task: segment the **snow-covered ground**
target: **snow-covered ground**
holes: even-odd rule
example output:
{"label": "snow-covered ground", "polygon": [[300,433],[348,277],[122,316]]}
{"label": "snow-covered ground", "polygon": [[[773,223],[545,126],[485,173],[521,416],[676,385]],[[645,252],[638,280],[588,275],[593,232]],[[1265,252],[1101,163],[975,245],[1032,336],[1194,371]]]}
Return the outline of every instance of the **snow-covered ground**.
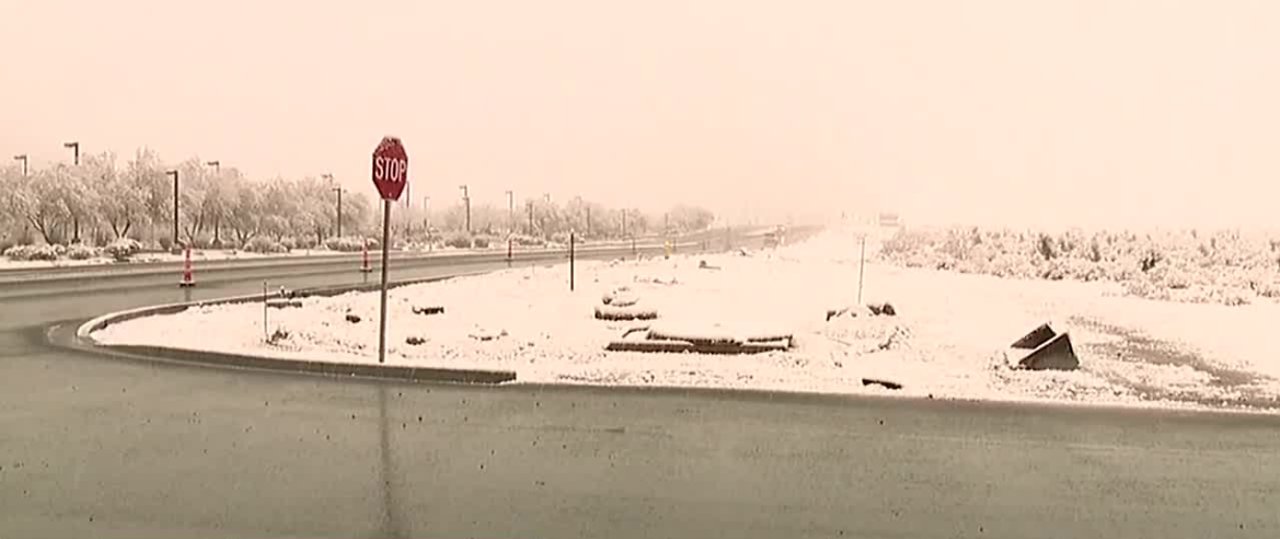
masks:
{"label": "snow-covered ground", "polygon": [[[319,256],[341,254],[327,250],[307,250],[299,249],[286,253],[267,253],[263,254],[244,251],[220,250],[192,250],[193,261],[232,260],[252,260],[270,258]],[[88,266],[111,264],[119,264],[109,256],[98,256],[93,258],[82,260],[75,260],[64,258],[53,261],[36,260],[22,261],[0,257],[0,269],[31,269]],[[181,262],[185,259],[185,254],[157,253],[141,253],[132,256],[128,263],[171,262]]]}
{"label": "snow-covered ground", "polygon": [[[1008,279],[866,263],[863,303],[891,302],[898,316],[839,317],[827,322],[826,311],[855,303],[859,277],[857,233],[848,229],[829,231],[804,243],[749,254],[677,255],[672,258],[578,263],[575,292],[569,292],[567,266],[525,268],[393,289],[389,294],[388,364],[506,369],[518,372],[518,381],[619,385],[691,386],[843,393],[879,393],[966,399],[1027,400],[1185,407],[1280,407],[1280,345],[1265,338],[1265,329],[1280,319],[1280,307],[1271,303],[1239,307],[1161,302],[1121,296],[1116,284]],[[178,314],[144,318],[113,325],[92,335],[106,344],[145,344],[301,359],[376,363],[378,293],[352,293],[330,298],[304,298],[302,308],[269,310],[268,330],[284,329],[289,336],[272,344],[264,342],[261,304],[201,307]],[[792,350],[751,355],[718,355],[605,352],[605,344],[638,326],[708,335],[793,334]],[[1058,331],[1069,331],[1083,367],[1075,372],[1010,370],[1006,345],[1046,320]],[[593,318],[603,295],[624,285],[643,307],[658,311],[658,320],[609,323]],[[863,385],[863,377],[903,383],[901,391]],[[444,306],[444,315],[419,315],[414,308]],[[356,324],[345,320],[348,313],[361,318]]]}

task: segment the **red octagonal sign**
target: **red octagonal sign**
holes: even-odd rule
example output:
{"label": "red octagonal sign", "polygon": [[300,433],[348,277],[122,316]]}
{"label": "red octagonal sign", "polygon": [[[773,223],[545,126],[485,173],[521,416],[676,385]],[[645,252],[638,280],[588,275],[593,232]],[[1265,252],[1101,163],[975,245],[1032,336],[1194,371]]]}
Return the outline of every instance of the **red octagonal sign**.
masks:
{"label": "red octagonal sign", "polygon": [[372,180],[382,199],[394,201],[399,199],[407,183],[407,154],[399,138],[387,136],[383,138],[373,153],[372,172]]}

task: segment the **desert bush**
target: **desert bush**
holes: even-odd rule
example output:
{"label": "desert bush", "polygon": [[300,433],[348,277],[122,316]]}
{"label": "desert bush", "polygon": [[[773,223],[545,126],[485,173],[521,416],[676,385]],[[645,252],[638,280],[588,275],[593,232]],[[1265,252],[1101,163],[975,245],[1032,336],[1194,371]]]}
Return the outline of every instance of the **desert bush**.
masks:
{"label": "desert bush", "polygon": [[113,241],[104,248],[104,252],[113,258],[118,261],[127,261],[134,255],[141,251],[141,244],[137,241],[130,238],[121,238]]}
{"label": "desert bush", "polygon": [[472,238],[464,232],[456,232],[450,234],[445,238],[444,243],[447,246],[457,248],[471,248],[472,244]]}
{"label": "desert bush", "polygon": [[83,244],[75,244],[70,247],[67,252],[67,257],[73,260],[87,260],[95,257],[99,255],[99,251],[92,247],[87,246]]}
{"label": "desert bush", "polygon": [[52,246],[46,245],[17,245],[9,248],[4,251],[4,255],[11,260],[20,261],[26,261],[39,260],[52,261],[57,259],[58,255]]}
{"label": "desert bush", "polygon": [[273,253],[283,253],[289,250],[280,242],[278,242],[266,236],[257,236],[248,241],[243,247],[244,251],[249,252],[266,254]]}
{"label": "desert bush", "polygon": [[[325,247],[331,250],[341,252],[357,252],[362,250],[362,240],[358,237],[351,237],[338,237],[330,238],[325,241]],[[371,245],[370,249],[374,248]]]}
{"label": "desert bush", "polygon": [[1036,246],[1037,252],[1047,261],[1051,260],[1056,257],[1056,251],[1051,237],[1045,234],[1040,234]]}
{"label": "desert bush", "polygon": [[540,246],[544,244],[544,242],[541,238],[520,234],[513,234],[511,237],[515,245],[525,247]]}
{"label": "desert bush", "polygon": [[1163,255],[1154,249],[1148,249],[1142,256],[1139,261],[1140,268],[1144,273],[1152,270],[1157,264],[1163,260]]}

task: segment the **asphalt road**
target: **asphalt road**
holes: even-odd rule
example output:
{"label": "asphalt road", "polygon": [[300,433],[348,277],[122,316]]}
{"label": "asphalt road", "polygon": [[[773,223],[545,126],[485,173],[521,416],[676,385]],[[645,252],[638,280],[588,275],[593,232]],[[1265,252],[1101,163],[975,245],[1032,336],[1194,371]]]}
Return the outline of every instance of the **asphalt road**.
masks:
{"label": "asphalt road", "polygon": [[[110,310],[184,300],[183,292],[169,283],[0,300],[0,538],[81,537],[862,537],[1280,537],[1280,417],[860,398],[518,386],[487,388],[345,380],[118,361],[47,346],[45,332]],[[190,293],[195,299],[251,293],[262,286],[257,277],[204,283]],[[362,282],[362,274],[346,272],[278,277],[289,288]],[[495,268],[480,262],[467,267],[422,266],[392,272],[402,278]]]}

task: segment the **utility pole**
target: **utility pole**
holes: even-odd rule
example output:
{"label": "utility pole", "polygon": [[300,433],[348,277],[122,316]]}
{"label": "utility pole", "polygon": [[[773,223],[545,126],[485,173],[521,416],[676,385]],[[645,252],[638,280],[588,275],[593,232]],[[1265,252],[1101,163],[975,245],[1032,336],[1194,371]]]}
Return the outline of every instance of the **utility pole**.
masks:
{"label": "utility pole", "polygon": [[179,172],[177,169],[166,172],[173,177],[173,246],[179,246]]}
{"label": "utility pole", "polygon": [[26,154],[14,155],[14,160],[18,160],[22,162],[22,174],[24,177],[28,175],[28,157]]}
{"label": "utility pole", "polygon": [[625,238],[627,235],[626,219],[627,211],[624,207],[621,211],[622,236]]}
{"label": "utility pole", "polygon": [[471,232],[470,200],[468,188],[465,184],[458,187],[462,190],[465,209],[465,223],[466,231],[469,235]]}

